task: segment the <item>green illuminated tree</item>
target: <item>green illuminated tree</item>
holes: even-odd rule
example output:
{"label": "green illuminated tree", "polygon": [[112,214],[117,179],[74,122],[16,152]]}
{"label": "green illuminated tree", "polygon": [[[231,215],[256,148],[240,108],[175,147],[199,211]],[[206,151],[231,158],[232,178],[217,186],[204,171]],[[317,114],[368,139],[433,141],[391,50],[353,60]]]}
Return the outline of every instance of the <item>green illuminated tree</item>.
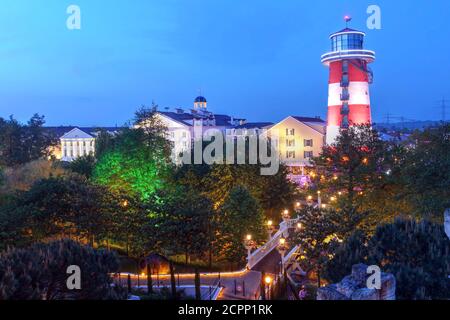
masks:
{"label": "green illuminated tree", "polygon": [[125,129],[115,137],[114,147],[104,153],[97,163],[93,175],[94,181],[108,186],[114,190],[120,190],[137,194],[144,200],[148,200],[155,191],[162,188],[171,171],[170,159],[167,158],[165,140],[157,140],[157,144],[149,144],[149,138],[145,131],[141,129]]}

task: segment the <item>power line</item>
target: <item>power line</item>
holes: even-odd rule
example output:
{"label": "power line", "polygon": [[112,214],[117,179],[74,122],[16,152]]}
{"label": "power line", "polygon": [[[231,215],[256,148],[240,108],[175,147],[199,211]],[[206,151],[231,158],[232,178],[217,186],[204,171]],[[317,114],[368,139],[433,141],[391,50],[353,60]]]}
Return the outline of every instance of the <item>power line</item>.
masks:
{"label": "power line", "polygon": [[439,107],[441,110],[442,121],[445,122],[446,120],[446,114],[447,108],[450,107],[446,104],[450,101],[446,99],[445,100],[445,96],[440,102],[441,105]]}

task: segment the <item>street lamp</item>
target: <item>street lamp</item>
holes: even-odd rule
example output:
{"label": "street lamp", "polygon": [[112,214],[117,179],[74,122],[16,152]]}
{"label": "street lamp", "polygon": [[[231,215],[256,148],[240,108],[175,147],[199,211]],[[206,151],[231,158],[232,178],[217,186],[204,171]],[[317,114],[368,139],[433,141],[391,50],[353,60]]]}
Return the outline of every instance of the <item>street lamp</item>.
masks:
{"label": "street lamp", "polygon": [[286,223],[288,219],[289,221],[290,217],[289,210],[285,209],[282,213],[282,218]]}
{"label": "street lamp", "polygon": [[256,246],[255,240],[254,242],[252,239],[252,237],[249,233],[244,240],[244,245],[247,250],[248,260],[249,260],[251,256],[251,252]]}
{"label": "street lamp", "polygon": [[265,295],[269,301],[270,299],[270,290],[271,284],[273,280],[272,277],[268,276],[267,275],[264,279],[264,283],[265,283],[264,289],[266,293]]}
{"label": "street lamp", "polygon": [[281,256],[281,274],[284,274],[284,257],[286,252],[288,248],[286,240],[283,236],[279,240],[279,245],[278,243],[277,249],[279,253]]}
{"label": "street lamp", "polygon": [[308,206],[309,206],[311,207],[313,203],[313,196],[311,195],[310,194],[307,198],[307,202]]}
{"label": "street lamp", "polygon": [[296,231],[300,231],[302,228],[302,223],[300,222],[298,222],[296,226]]}
{"label": "street lamp", "polygon": [[267,228],[269,240],[271,239],[273,231],[274,231],[273,221],[272,220],[268,220],[267,224]]}

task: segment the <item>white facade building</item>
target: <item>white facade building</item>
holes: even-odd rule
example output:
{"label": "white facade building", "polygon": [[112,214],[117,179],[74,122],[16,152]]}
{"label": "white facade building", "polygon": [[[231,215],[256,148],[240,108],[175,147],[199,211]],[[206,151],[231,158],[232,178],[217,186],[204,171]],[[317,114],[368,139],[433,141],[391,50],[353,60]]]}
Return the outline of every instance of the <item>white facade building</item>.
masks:
{"label": "white facade building", "polygon": [[47,127],[47,130],[58,137],[60,142],[57,146],[51,148],[51,155],[55,158],[59,160],[70,162],[80,157],[95,154],[95,140],[100,130],[104,130],[111,134],[115,134],[121,129],[116,127],[100,128],[72,127],[60,126],[62,127]]}

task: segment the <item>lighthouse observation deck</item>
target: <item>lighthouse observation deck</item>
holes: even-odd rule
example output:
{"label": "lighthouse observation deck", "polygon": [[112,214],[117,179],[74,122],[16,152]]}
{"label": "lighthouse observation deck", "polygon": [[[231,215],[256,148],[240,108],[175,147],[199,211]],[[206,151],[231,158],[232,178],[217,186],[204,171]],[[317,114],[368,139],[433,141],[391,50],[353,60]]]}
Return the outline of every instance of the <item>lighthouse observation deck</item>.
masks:
{"label": "lighthouse observation deck", "polygon": [[363,46],[364,39],[365,33],[355,30],[347,28],[335,33],[330,36],[331,42],[331,51],[321,56],[321,61],[323,64],[328,66],[331,62],[336,61],[347,59],[351,60],[356,59],[365,61],[368,63],[372,63],[375,59],[375,52],[370,50],[365,50]]}

